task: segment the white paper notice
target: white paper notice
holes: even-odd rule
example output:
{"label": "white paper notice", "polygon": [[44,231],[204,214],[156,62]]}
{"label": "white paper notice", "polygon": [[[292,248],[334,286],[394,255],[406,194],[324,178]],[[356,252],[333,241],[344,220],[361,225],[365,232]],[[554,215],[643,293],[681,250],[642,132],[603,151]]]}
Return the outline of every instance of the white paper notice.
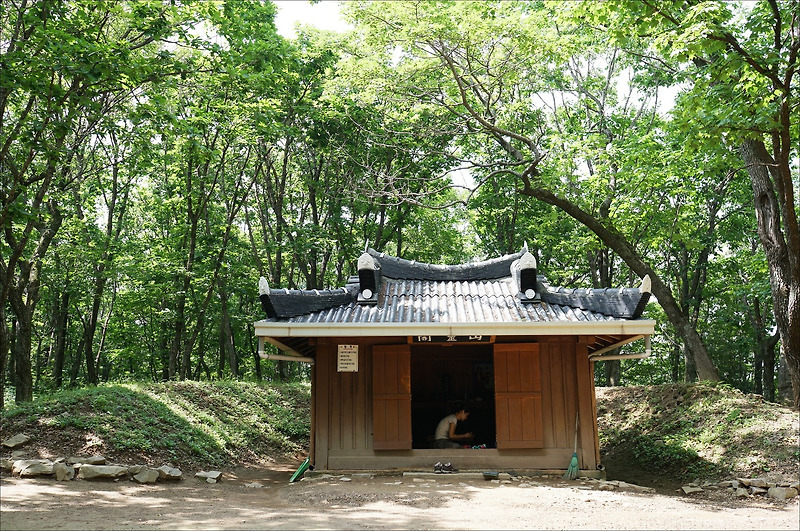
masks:
{"label": "white paper notice", "polygon": [[338,353],[337,372],[358,372],[358,345],[338,345]]}

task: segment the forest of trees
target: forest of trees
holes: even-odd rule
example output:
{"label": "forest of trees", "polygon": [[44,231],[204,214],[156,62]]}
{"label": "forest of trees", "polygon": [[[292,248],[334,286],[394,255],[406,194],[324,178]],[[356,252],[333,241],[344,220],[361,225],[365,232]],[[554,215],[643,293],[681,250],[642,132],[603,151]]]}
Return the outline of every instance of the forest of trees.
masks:
{"label": "forest of trees", "polygon": [[800,115],[797,73],[800,44],[800,3],[776,0],[736,3],[716,1],[502,2],[344,2],[342,10],[353,29],[341,34],[303,27],[292,40],[277,35],[274,4],[255,0],[6,0],[0,4],[0,371],[3,396],[23,402],[52,389],[111,381],[232,378],[282,380],[308,377],[302,365],[259,360],[251,323],[263,317],[257,299],[258,277],[265,276],[275,288],[319,288],[344,285],[365,245],[404,258],[437,263],[460,263],[518,251],[527,241],[550,283],[570,287],[631,287],[650,274],[656,300],[645,314],[658,321],[651,359],[598,364],[598,383],[611,385],[713,380],[800,406],[800,236],[796,212],[800,182]]}

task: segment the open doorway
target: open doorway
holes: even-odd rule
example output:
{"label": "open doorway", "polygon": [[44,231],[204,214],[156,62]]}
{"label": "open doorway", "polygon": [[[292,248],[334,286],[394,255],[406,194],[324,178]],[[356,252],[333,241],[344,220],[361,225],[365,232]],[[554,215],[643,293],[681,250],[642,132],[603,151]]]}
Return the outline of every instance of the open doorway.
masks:
{"label": "open doorway", "polygon": [[433,448],[433,434],[438,422],[463,404],[471,411],[470,417],[458,425],[457,431],[476,433],[472,445],[484,444],[492,449],[496,444],[493,352],[491,344],[476,345],[441,344],[437,345],[416,345],[411,348],[411,406],[413,449]]}

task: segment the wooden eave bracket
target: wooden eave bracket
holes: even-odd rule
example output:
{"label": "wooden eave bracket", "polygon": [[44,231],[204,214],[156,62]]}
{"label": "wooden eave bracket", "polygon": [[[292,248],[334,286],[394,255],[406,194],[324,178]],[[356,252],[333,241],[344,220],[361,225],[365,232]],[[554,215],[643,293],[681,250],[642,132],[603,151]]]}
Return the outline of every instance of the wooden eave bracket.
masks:
{"label": "wooden eave bracket", "polygon": [[[642,359],[650,357],[651,353],[651,343],[650,334],[638,335],[627,338],[598,350],[589,355],[589,360],[594,362],[603,361],[629,359]],[[645,351],[641,353],[608,355],[603,354],[610,351],[643,338],[645,341]]]}
{"label": "wooden eave bracket", "polygon": [[[315,362],[314,358],[303,356],[293,349],[271,337],[258,336],[258,354],[261,359],[272,360],[302,362],[312,364],[316,363]],[[290,354],[270,354],[265,351],[265,341],[277,347],[280,350]]]}

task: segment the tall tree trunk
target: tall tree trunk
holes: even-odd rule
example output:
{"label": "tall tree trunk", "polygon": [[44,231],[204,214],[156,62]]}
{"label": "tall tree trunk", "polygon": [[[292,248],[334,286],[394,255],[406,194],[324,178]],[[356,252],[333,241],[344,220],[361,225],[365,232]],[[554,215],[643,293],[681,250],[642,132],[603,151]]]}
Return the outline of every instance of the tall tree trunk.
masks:
{"label": "tall tree trunk", "polygon": [[[197,236],[197,219],[190,215],[189,225],[190,229],[189,242],[184,270],[180,275],[180,286],[177,301],[174,325],[174,335],[170,352],[169,369],[169,378],[174,379],[177,373],[180,380],[185,379],[186,375],[192,373],[189,369],[190,361],[187,357],[186,352],[191,353],[191,349],[186,349],[183,338],[186,325],[186,299],[191,286],[191,276],[193,268]],[[179,355],[184,352],[179,365]]]}
{"label": "tall tree trunk", "polygon": [[[613,270],[613,256],[611,251],[606,247],[601,247],[588,251],[588,261],[590,268],[590,273],[593,288],[612,288]],[[603,362],[604,367],[605,386],[616,386],[620,385],[621,379],[621,360],[609,360]],[[608,201],[605,200],[600,210],[600,215],[606,219],[608,216]],[[617,348],[609,352],[609,355],[615,355],[619,353],[621,349]]]}
{"label": "tall tree trunk", "polygon": [[685,361],[684,373],[683,382],[696,382],[698,379],[698,373],[696,363],[694,357],[689,350],[685,343],[683,346],[683,354]]}
{"label": "tall tree trunk", "polygon": [[766,309],[762,310],[760,300],[757,296],[753,301],[751,309],[748,301],[745,297],[744,303],[748,308],[749,318],[755,334],[756,344],[754,351],[755,362],[754,367],[754,393],[763,395],[766,400],[775,402],[775,348],[778,342],[779,336],[777,332],[771,335],[767,335]]}
{"label": "tall tree trunk", "polygon": [[0,304],[0,411],[4,410],[5,404],[4,400],[5,394],[5,387],[7,364],[9,353],[9,347],[8,330],[6,326],[5,304]]}
{"label": "tall tree trunk", "polygon": [[697,369],[697,375],[701,380],[720,381],[718,372],[709,355],[701,337],[686,315],[681,310],[670,289],[656,273],[631,246],[625,237],[573,203],[560,197],[545,189],[531,187],[530,182],[525,182],[525,187],[519,192],[556,206],[591,230],[602,242],[616,253],[641,279],[648,274],[651,280],[652,292],[664,310],[670,322],[682,339]]}
{"label": "tall tree trunk", "polygon": [[676,383],[680,381],[680,361],[682,357],[681,350],[681,346],[678,344],[673,344],[673,345],[670,351],[671,382]]}
{"label": "tall tree trunk", "polygon": [[758,395],[763,395],[763,370],[764,366],[763,351],[759,342],[754,350],[753,380],[753,392]]}
{"label": "tall tree trunk", "polygon": [[[160,356],[161,380],[164,381],[169,381],[171,378],[171,345],[169,339],[169,322],[165,320],[161,324],[160,329],[159,346],[158,351]],[[167,305],[162,305],[162,311],[166,306]]]}
{"label": "tall tree trunk", "polygon": [[780,336],[781,352],[786,360],[793,390],[793,408],[800,410],[800,235],[793,202],[792,180],[789,176],[790,168],[787,160],[776,163],[761,141],[747,140],[740,146],[740,153],[746,166],[753,190],[758,233],[767,258],[776,324]]}
{"label": "tall tree trunk", "polygon": [[777,397],[777,402],[782,404],[791,403],[793,399],[793,393],[792,384],[787,364],[784,356],[780,353],[779,358],[778,374]]}
{"label": "tall tree trunk", "polygon": [[221,308],[220,337],[221,358],[226,357],[231,371],[232,378],[239,378],[239,370],[233,334],[230,322],[230,317],[228,309],[228,297],[226,281],[224,275],[220,277],[219,286],[219,291]]}
{"label": "tall tree trunk", "polygon": [[38,387],[40,383],[41,379],[43,365],[47,363],[47,358],[42,356],[42,336],[40,335],[37,342],[36,354],[35,371],[35,385]]}
{"label": "tall tree trunk", "polygon": [[82,339],[75,351],[75,355],[72,361],[73,361],[70,372],[70,378],[69,387],[72,388],[76,387],[78,377],[80,370],[82,360],[83,346]]}
{"label": "tall tree trunk", "polygon": [[60,302],[57,304],[56,315],[54,320],[55,326],[55,343],[53,356],[53,375],[54,383],[56,388],[61,388],[63,384],[63,372],[65,361],[67,328],[68,322],[70,292],[65,289],[57,300]]}
{"label": "tall tree trunk", "polygon": [[256,381],[261,382],[263,378],[261,360],[256,347],[252,344],[253,340],[252,335],[250,335],[251,349],[252,354],[253,354],[255,370],[256,374]]}
{"label": "tall tree trunk", "polygon": [[31,401],[33,397],[33,385],[31,368],[31,345],[32,323],[32,312],[26,305],[22,305],[22,311],[16,310],[17,322],[16,331],[17,337],[12,348],[12,354],[14,361],[15,401],[19,403],[26,401]]}
{"label": "tall tree trunk", "polygon": [[763,395],[766,400],[772,402],[776,402],[775,383],[775,348],[777,344],[778,335],[774,334],[761,345],[763,348],[762,352],[763,364]]}
{"label": "tall tree trunk", "polygon": [[[36,306],[40,297],[40,288],[42,259],[50,245],[63,220],[62,215],[55,201],[50,201],[47,205],[51,217],[47,226],[43,228],[36,246],[29,261],[18,260],[17,265],[19,272],[18,282],[8,293],[11,306],[17,319],[17,332],[12,351],[14,357],[16,386],[15,400],[18,402],[29,401],[33,399],[33,384],[31,368],[31,352],[33,321]],[[13,275],[13,270],[7,272]]]}

